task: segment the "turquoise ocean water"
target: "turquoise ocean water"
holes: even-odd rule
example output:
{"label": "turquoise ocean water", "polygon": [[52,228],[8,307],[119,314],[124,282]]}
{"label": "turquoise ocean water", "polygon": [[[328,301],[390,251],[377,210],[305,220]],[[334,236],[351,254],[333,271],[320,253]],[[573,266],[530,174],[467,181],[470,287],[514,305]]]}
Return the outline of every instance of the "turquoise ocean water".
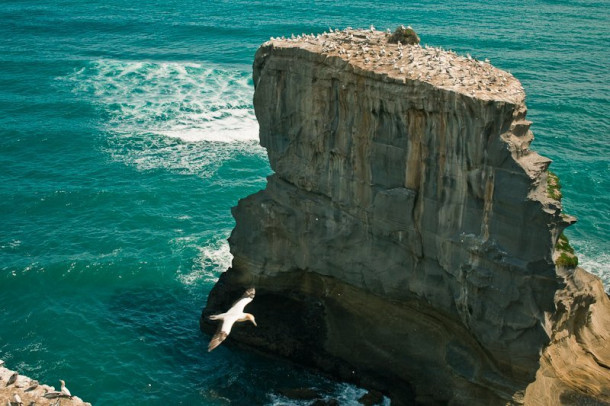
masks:
{"label": "turquoise ocean water", "polygon": [[497,66],[513,73],[525,86],[535,139],[532,148],[554,160],[552,168],[563,181],[565,210],[580,219],[567,233],[579,254],[582,265],[610,285],[610,113],[610,3],[606,1],[506,1],[489,2],[391,1],[239,1],[173,0],[137,2],[124,0],[84,1],[1,0],[0,5],[0,356],[8,366],[52,385],[65,378],[72,392],[95,404],[149,405],[300,404],[281,397],[282,388],[311,387],[351,405],[364,391],[282,362],[224,345],[208,355],[205,349],[209,338],[198,331],[198,317],[213,283],[232,261],[226,240],[233,226],[230,209],[240,199],[264,187],[265,177],[271,173],[264,151],[257,143],[257,125],[252,108],[251,64],[256,47],[271,36],[319,32],[332,28],[361,27],[393,28],[402,23],[412,25],[426,43],[489,59]]}

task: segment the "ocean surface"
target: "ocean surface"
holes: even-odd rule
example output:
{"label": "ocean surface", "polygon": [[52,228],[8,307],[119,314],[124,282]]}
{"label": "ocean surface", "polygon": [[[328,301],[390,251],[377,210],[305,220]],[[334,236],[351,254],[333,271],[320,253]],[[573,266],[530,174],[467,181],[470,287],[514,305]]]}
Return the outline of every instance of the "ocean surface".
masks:
{"label": "ocean surface", "polygon": [[413,25],[424,43],[491,60],[493,64],[514,74],[523,84],[536,139],[531,148],[553,160],[552,168],[562,180],[565,210],[580,220],[566,232],[578,253],[581,265],[610,283],[610,1],[561,0],[444,2],[436,1],[264,1],[152,0],[140,2],[123,0],[1,0],[0,5],[0,356],[10,368],[55,386],[63,378],[73,393],[97,405],[297,405],[309,402],[289,400],[281,394],[288,388],[316,388],[323,397],[339,399],[342,405],[355,404],[363,390],[284,362],[225,345],[207,354],[208,337],[198,330],[198,319],[212,285],[231,262],[227,239],[234,224],[230,211],[238,200],[263,188],[270,170],[264,149],[257,144],[258,128],[252,106],[251,64],[257,47],[271,36],[322,32],[331,27],[394,28],[400,24]]}

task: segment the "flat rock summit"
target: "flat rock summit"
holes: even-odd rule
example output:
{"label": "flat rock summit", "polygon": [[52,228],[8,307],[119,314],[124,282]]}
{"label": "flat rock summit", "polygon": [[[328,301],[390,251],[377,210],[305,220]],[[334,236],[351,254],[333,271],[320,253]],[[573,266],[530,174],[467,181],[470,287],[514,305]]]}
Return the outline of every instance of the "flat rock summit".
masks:
{"label": "flat rock summit", "polygon": [[349,28],[319,35],[306,35],[288,38],[273,38],[263,46],[273,46],[275,50],[299,48],[328,57],[337,57],[348,63],[363,75],[367,71],[385,75],[392,79],[404,83],[409,80],[417,80],[444,89],[472,95],[481,99],[503,99],[508,101],[517,102],[525,97],[521,83],[510,74],[494,67],[487,61],[479,61],[469,56],[460,56],[454,52],[431,47],[422,47],[417,44],[410,45],[392,41],[390,34],[374,30],[357,30]]}
{"label": "flat rock summit", "polygon": [[558,179],[549,170],[550,160],[529,149],[533,136],[526,119],[525,92],[516,77],[470,56],[396,40],[396,34],[370,28],[271,39],[258,49],[253,66],[255,112],[260,125],[260,142],[267,150],[273,172],[265,189],[240,201],[232,211],[237,223],[229,239],[233,261],[211,292],[200,322],[202,330],[212,334],[216,327],[206,316],[225,309],[249,287],[256,287],[257,296],[247,309],[256,316],[258,327],[237,325],[227,342],[236,342],[322,370],[335,376],[384,393],[395,404],[512,405],[610,405],[610,301],[599,279],[581,268],[562,231],[576,220],[563,212]]}

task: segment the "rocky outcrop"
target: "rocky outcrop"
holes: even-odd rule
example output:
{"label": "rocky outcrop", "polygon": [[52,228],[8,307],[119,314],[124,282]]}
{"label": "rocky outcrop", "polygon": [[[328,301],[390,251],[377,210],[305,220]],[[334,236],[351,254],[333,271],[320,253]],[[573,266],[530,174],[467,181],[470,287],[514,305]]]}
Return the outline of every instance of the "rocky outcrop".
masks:
{"label": "rocky outcrop", "polygon": [[255,105],[262,145],[266,147],[274,174],[269,177],[266,189],[241,200],[233,212],[237,224],[230,238],[233,264],[212,290],[200,322],[204,332],[215,329],[205,316],[225,308],[249,286],[256,286],[257,296],[247,309],[256,315],[259,327],[237,327],[230,335],[234,340],[307,364],[388,394],[395,403],[528,404],[550,399],[567,404],[580,395],[610,402],[608,334],[610,305],[599,280],[580,269],[557,267],[556,244],[562,232],[574,219],[562,213],[561,204],[548,190],[549,160],[528,149],[533,137],[526,118],[525,95],[519,82],[511,75],[481,61],[442,50],[388,42],[389,33],[348,29],[318,36],[270,40],[259,49],[254,61]]}
{"label": "rocky outcrop", "polygon": [[560,268],[558,272],[567,285],[565,289],[558,291],[556,295],[556,310],[552,317],[552,326],[551,343],[544,349],[535,381],[526,388],[525,405],[610,405],[610,302],[599,279],[580,268],[572,271]]}
{"label": "rocky outcrop", "polygon": [[91,404],[84,401],[76,396],[67,396],[53,387],[45,384],[39,384],[39,382],[28,377],[20,374],[3,366],[4,362],[0,360],[0,404],[17,406],[28,405],[60,405],[91,406]]}

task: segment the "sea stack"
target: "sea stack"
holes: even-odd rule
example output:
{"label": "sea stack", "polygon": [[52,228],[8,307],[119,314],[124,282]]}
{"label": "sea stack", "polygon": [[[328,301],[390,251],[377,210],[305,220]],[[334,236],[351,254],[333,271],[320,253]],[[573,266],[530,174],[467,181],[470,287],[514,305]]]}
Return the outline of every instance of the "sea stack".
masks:
{"label": "sea stack", "polygon": [[254,106],[260,126],[260,142],[267,150],[273,172],[265,189],[240,201],[233,211],[236,224],[229,241],[234,259],[210,294],[201,319],[201,329],[212,334],[216,328],[206,317],[228,307],[247,287],[256,286],[257,298],[248,308],[257,315],[258,329],[234,329],[230,339],[322,370],[390,396],[394,404],[447,404],[466,405],[517,404],[538,405],[610,402],[610,302],[599,279],[577,266],[576,256],[561,232],[576,220],[563,212],[556,179],[548,169],[551,161],[528,149],[533,137],[526,119],[525,93],[517,78],[481,60],[440,49],[388,40],[392,34],[374,30],[348,30],[267,41],[256,53],[254,64]]}

